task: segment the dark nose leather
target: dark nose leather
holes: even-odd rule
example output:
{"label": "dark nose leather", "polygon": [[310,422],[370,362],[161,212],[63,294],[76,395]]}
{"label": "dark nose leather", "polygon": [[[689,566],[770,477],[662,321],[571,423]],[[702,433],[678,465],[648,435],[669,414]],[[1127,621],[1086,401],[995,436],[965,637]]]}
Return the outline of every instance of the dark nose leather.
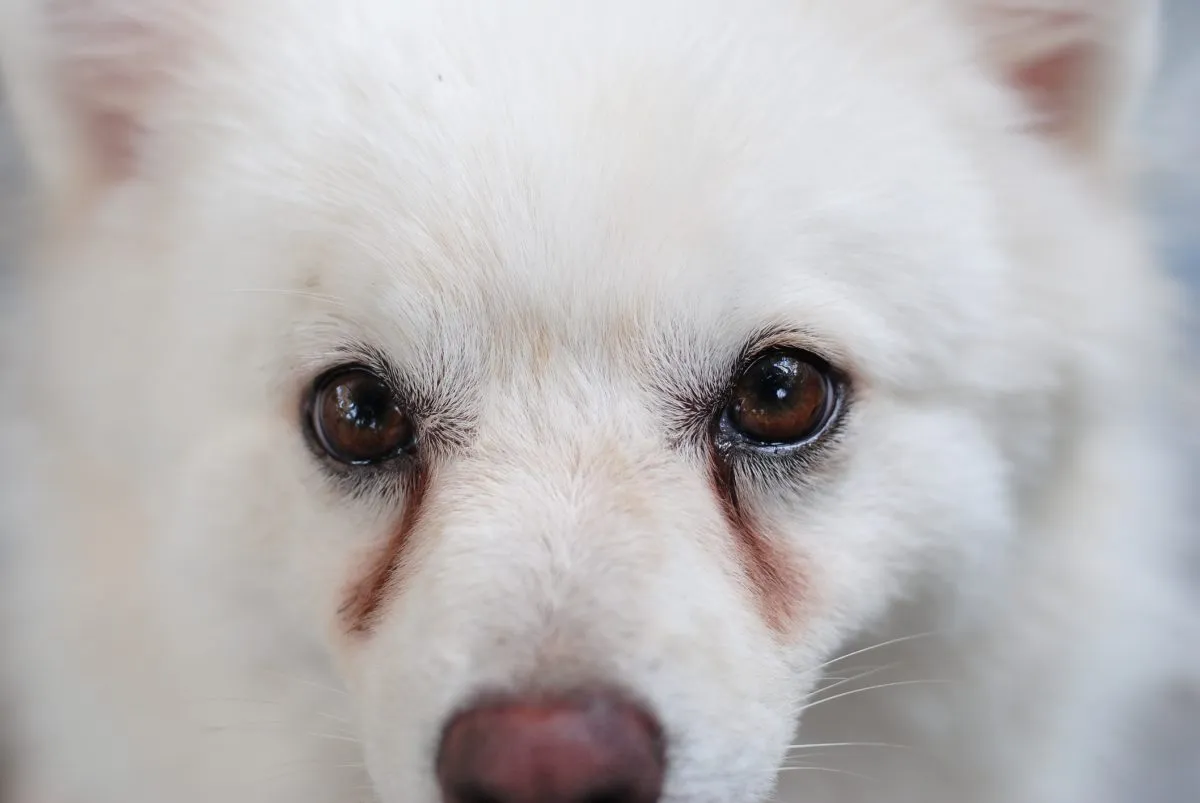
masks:
{"label": "dark nose leather", "polygon": [[660,726],[651,713],[611,691],[586,691],[553,697],[495,697],[481,701],[451,718],[443,731],[436,770],[445,803],[656,803],[660,798],[665,770],[664,744]]}

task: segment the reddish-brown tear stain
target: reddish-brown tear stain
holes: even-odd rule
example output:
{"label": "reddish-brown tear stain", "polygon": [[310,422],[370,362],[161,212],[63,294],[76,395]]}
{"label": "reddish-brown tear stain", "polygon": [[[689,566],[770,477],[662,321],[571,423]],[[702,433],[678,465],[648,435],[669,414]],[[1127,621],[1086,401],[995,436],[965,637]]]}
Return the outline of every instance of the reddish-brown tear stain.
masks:
{"label": "reddish-brown tear stain", "polygon": [[352,635],[364,635],[369,633],[377,622],[381,610],[389,594],[394,592],[399,576],[404,550],[419,521],[428,482],[426,472],[418,471],[414,476],[408,492],[403,514],[396,530],[374,559],[369,562],[360,578],[351,583],[346,600],[339,611],[346,631]]}
{"label": "reddish-brown tear stain", "polygon": [[738,504],[735,486],[731,472],[719,455],[713,454],[711,460],[711,484],[735,541],[736,550],[744,572],[765,622],[776,633],[782,635],[793,631],[798,624],[807,589],[807,579],[797,560],[759,531],[750,517]]}

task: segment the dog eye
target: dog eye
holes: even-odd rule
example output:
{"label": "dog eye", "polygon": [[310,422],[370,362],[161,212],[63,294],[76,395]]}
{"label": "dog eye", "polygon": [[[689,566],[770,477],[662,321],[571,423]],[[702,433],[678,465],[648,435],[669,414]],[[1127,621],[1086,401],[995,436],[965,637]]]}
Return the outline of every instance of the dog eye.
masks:
{"label": "dog eye", "polygon": [[411,447],[415,440],[415,426],[385,381],[367,369],[354,367],[336,370],[326,375],[315,384],[311,401],[311,427],[320,448],[337,461],[352,465],[368,465],[383,462]]}
{"label": "dog eye", "polygon": [[808,441],[822,434],[831,421],[836,408],[837,389],[826,365],[813,355],[798,350],[778,349],[760,355],[743,372],[734,385],[725,415],[730,426],[749,441],[764,445],[794,445]]}

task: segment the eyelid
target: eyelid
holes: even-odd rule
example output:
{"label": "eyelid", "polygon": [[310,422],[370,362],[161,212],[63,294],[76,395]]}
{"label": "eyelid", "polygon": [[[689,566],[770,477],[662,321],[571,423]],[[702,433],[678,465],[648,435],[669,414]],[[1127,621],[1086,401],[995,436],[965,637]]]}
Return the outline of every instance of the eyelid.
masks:
{"label": "eyelid", "polygon": [[772,351],[783,350],[796,351],[815,358],[817,362],[841,375],[849,373],[838,366],[848,364],[844,354],[826,341],[800,329],[790,328],[761,330],[746,341],[733,362],[730,383],[734,382],[745,370],[759,358]]}

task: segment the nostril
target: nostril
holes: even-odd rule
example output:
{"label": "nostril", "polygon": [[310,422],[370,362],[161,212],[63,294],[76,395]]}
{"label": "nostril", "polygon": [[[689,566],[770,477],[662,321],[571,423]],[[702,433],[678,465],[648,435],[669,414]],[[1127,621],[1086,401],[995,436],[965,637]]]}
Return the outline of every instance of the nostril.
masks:
{"label": "nostril", "polygon": [[444,729],[436,768],[445,803],[658,803],[665,773],[665,753],[660,726],[651,714],[620,695],[606,691],[588,691],[564,696],[527,698],[511,697],[486,699],[454,716]]}
{"label": "nostril", "polygon": [[[510,798],[506,796],[499,796],[477,786],[465,785],[454,790],[446,796],[446,800],[452,803],[510,803]],[[626,787],[617,789],[611,788],[590,793],[578,800],[570,800],[569,803],[642,803],[642,798],[637,797],[636,791]]]}
{"label": "nostril", "polygon": [[506,800],[478,787],[468,784],[453,790],[453,794],[448,796],[448,800],[456,801],[454,803],[509,803]]}
{"label": "nostril", "polygon": [[[470,785],[455,789],[449,799],[457,803],[509,803],[508,799],[497,796],[486,790]],[[593,793],[576,803],[625,803],[638,800],[633,790],[626,789],[608,789]]]}
{"label": "nostril", "polygon": [[623,789],[611,789],[593,793],[579,803],[626,803],[638,800],[633,790],[627,788]]}

